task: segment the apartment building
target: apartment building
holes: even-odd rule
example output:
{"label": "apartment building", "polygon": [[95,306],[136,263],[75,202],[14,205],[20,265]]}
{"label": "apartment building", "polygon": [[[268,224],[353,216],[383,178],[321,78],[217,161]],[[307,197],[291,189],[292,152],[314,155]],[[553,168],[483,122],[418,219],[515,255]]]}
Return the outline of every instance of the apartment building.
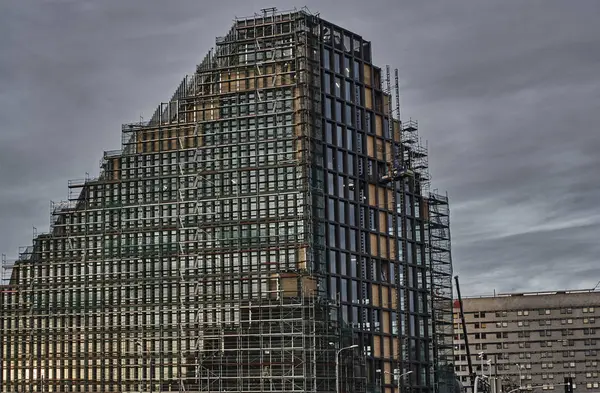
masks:
{"label": "apartment building", "polygon": [[[509,293],[486,297],[464,298],[463,304],[471,357],[475,373],[495,376],[504,393],[520,386],[528,390],[564,391],[564,378],[571,377],[577,392],[597,392],[600,385],[599,366],[600,292],[592,290],[576,290],[535,293]],[[459,303],[455,301],[454,315],[455,371],[466,387],[469,382],[465,339],[460,318]]]}

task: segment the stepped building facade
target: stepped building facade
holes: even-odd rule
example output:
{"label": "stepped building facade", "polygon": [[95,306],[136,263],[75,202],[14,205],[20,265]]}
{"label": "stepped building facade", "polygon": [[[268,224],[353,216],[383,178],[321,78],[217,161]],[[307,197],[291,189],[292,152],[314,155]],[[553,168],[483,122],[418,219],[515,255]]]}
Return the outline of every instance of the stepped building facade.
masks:
{"label": "stepped building facade", "polygon": [[3,263],[8,276],[0,289],[0,392],[327,392],[439,392],[450,387],[453,373],[451,263],[447,197],[428,192],[427,150],[419,143],[416,122],[399,120],[398,75],[373,65],[370,42],[305,10],[284,12],[268,8],[251,17],[238,19],[191,75],[185,77],[170,100],[160,105],[151,120],[122,126],[122,150],[104,152],[100,176],[69,182],[69,200],[53,204],[50,232],[37,235],[16,261]]}

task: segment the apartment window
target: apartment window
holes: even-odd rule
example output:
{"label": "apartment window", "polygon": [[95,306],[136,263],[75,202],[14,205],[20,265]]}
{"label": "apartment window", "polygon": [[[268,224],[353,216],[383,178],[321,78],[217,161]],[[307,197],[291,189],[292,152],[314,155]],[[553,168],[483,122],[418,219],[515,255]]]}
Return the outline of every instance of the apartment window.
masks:
{"label": "apartment window", "polygon": [[523,311],[522,310],[518,310],[517,313],[518,316],[522,316],[523,315]]}

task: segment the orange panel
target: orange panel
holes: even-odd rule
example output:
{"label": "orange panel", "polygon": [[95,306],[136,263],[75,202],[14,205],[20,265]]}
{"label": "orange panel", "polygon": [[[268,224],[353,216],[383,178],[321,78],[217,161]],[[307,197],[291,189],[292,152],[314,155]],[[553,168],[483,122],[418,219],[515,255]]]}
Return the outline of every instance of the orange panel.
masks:
{"label": "orange panel", "polygon": [[384,341],[383,342],[384,344],[383,349],[383,353],[385,358],[390,358],[392,355],[391,339],[388,337],[384,337]]}
{"label": "orange panel", "polygon": [[365,88],[365,107],[368,109],[373,109],[373,108],[372,89],[368,88]]}
{"label": "orange panel", "polygon": [[375,127],[376,135],[382,137],[383,137],[383,129],[382,116],[380,115],[376,115],[375,118]]}
{"label": "orange panel", "polygon": [[381,305],[379,292],[380,290],[380,286],[376,284],[372,284],[371,288],[372,292],[372,305],[378,307],[382,306]]}
{"label": "orange panel", "polygon": [[387,214],[384,212],[379,211],[379,231],[382,233],[386,233],[388,232],[388,228],[386,224],[387,218],[386,220]]}
{"label": "orange panel", "polygon": [[390,312],[388,311],[383,311],[382,313],[383,317],[382,320],[382,324],[383,332],[386,333],[391,333],[390,316]]}
{"label": "orange panel", "polygon": [[378,238],[376,234],[370,234],[370,243],[371,243],[370,247],[370,251],[372,256],[380,256],[380,254],[378,248],[377,240]]}
{"label": "orange panel", "polygon": [[364,64],[364,70],[363,68],[364,74],[364,81],[365,85],[370,86],[372,85],[371,68],[371,66],[367,64]]}
{"label": "orange panel", "polygon": [[374,158],[375,156],[375,140],[373,136],[367,136],[367,155]]}
{"label": "orange panel", "polygon": [[373,206],[377,206],[377,204],[376,197],[377,199],[376,190],[376,186],[372,184],[369,184],[369,205]]}
{"label": "orange panel", "polygon": [[378,357],[377,358],[381,357],[381,337],[377,336],[374,336],[374,349],[373,354],[374,352],[374,357]]}
{"label": "orange panel", "polygon": [[380,251],[379,255],[380,257],[388,259],[389,257],[389,255],[387,249],[387,238],[381,235],[379,245],[380,243]]}

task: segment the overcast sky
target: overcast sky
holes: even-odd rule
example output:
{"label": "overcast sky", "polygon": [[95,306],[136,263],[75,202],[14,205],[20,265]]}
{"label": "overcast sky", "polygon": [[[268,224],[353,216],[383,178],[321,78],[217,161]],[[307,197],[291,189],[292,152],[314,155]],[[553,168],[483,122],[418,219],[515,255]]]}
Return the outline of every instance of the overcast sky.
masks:
{"label": "overcast sky", "polygon": [[373,41],[375,63],[400,68],[402,117],[418,119],[422,136],[429,141],[431,170],[434,187],[450,193],[452,214],[453,260],[464,294],[593,287],[600,279],[600,129],[600,1],[453,0],[427,1],[309,1],[305,3],[241,1],[5,0],[0,2],[0,252],[15,258],[19,246],[30,244],[33,226],[48,231],[50,202],[67,198],[67,180],[97,174],[102,151],[120,148],[120,124],[149,118],[159,102],[168,100],[184,74],[192,72],[218,36],[226,34],[235,16],[247,16],[276,4],[280,11],[307,5],[310,10]]}

